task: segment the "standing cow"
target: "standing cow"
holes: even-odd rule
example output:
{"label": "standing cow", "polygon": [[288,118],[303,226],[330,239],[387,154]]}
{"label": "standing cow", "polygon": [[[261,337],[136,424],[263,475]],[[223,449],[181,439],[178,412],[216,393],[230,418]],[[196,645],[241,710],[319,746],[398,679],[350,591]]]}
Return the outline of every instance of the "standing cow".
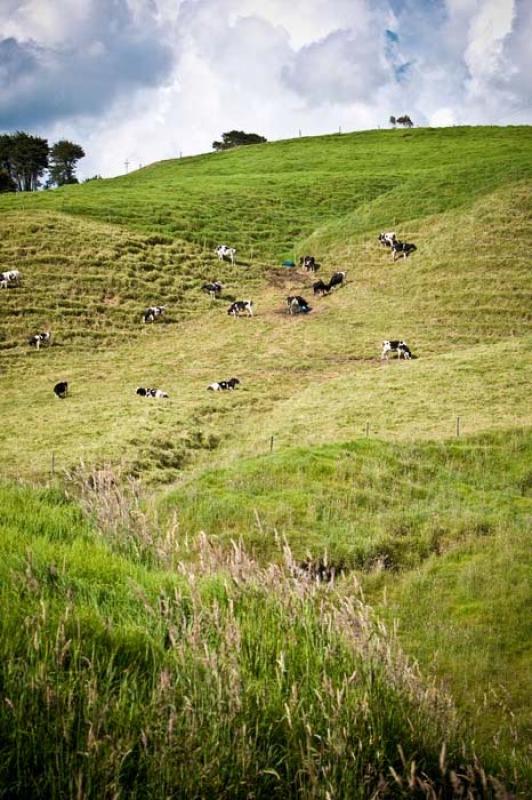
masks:
{"label": "standing cow", "polygon": [[233,247],[229,247],[223,244],[217,247],[215,251],[220,261],[226,260],[230,260],[232,265],[236,264],[235,263],[236,249]]}

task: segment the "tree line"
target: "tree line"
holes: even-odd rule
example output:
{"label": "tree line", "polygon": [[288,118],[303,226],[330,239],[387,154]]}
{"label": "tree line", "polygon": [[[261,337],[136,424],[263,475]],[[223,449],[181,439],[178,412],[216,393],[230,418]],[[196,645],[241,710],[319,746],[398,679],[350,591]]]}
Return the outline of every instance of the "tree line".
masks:
{"label": "tree line", "polygon": [[77,183],[76,170],[78,161],[86,155],[81,146],[67,140],[60,140],[50,147],[47,140],[18,130],[15,134],[0,134],[0,192],[35,191],[43,185],[43,177],[47,171],[45,188]]}

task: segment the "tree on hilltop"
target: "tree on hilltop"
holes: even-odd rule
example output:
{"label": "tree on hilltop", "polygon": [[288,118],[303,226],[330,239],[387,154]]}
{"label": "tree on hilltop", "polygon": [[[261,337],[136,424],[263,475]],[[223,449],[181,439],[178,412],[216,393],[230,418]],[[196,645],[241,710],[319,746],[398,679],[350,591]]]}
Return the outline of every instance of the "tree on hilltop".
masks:
{"label": "tree on hilltop", "polygon": [[50,160],[51,164],[49,172],[49,183],[59,186],[70,184],[79,183],[75,173],[78,160],[85,156],[85,152],[81,146],[67,140],[60,140],[51,147],[50,154]]}
{"label": "tree on hilltop", "polygon": [[402,116],[397,118],[396,120],[397,124],[410,128],[413,127],[414,124],[409,116],[410,115],[404,115]]}
{"label": "tree on hilltop", "polygon": [[397,122],[396,117],[392,115],[389,119],[389,123],[394,127],[395,127]]}
{"label": "tree on hilltop", "polygon": [[212,146],[215,151],[223,151],[238,146],[263,143],[268,140],[264,137],[254,133],[246,133],[242,131],[233,130],[222,134],[222,141],[214,141]]}
{"label": "tree on hilltop", "polygon": [[0,171],[8,176],[18,191],[35,191],[40,185],[40,179],[48,166],[49,145],[46,139],[29,135],[24,132],[18,131],[14,134],[5,134],[0,137]]}
{"label": "tree on hilltop", "polygon": [[10,137],[7,135],[0,135],[0,193],[7,192],[15,192],[17,188],[16,184],[11,175],[9,156],[9,152]]}

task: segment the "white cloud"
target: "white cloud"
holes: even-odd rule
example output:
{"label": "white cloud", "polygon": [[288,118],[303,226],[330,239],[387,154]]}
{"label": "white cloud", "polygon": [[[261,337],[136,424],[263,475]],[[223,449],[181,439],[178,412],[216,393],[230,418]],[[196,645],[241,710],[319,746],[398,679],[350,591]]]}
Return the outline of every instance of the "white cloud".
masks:
{"label": "white cloud", "polygon": [[257,132],[272,138],[321,133],[387,125],[390,114],[409,113],[416,123],[437,125],[530,121],[532,5],[524,0],[441,0],[430,4],[411,0],[159,0],[18,0],[2,0],[0,7],[0,117],[7,128],[32,130],[53,139],[66,136],[82,143],[88,155],[82,164],[84,174],[118,174],[126,158],[134,164],[210,150],[212,141],[227,129],[238,128]]}

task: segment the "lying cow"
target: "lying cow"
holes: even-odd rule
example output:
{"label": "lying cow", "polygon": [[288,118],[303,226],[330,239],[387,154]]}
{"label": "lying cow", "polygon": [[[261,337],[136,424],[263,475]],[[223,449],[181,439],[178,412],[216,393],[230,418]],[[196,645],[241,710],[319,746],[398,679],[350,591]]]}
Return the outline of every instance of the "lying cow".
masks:
{"label": "lying cow", "polygon": [[346,280],[346,271],[338,271],[333,274],[329,282],[328,287],[329,292],[334,288],[341,285],[345,284]]}
{"label": "lying cow", "polygon": [[218,391],[235,390],[236,386],[240,384],[240,380],[234,377],[226,381],[215,382],[209,385],[206,389],[213,391]]}
{"label": "lying cow", "polygon": [[212,297],[219,297],[222,291],[223,287],[222,283],[218,281],[208,282],[202,285],[201,289]]}
{"label": "lying cow", "polygon": [[41,345],[50,345],[51,341],[51,334],[50,330],[45,332],[41,332],[29,337],[28,342],[29,346],[34,346],[38,351]]}
{"label": "lying cow", "polygon": [[0,288],[4,288],[6,289],[10,286],[20,286],[22,276],[20,270],[8,270],[0,273]]}
{"label": "lying cow", "polygon": [[140,396],[145,397],[159,399],[164,398],[168,398],[168,394],[160,389],[147,388],[143,387],[137,387],[136,394]]}
{"label": "lying cow", "polygon": [[250,300],[240,300],[232,303],[227,312],[228,315],[233,315],[235,318],[241,314],[246,313],[249,317],[253,317],[253,302]]}
{"label": "lying cow", "polygon": [[311,311],[311,308],[308,303],[303,297],[299,296],[287,296],[288,314],[303,313],[307,313]]}
{"label": "lying cow", "polygon": [[325,283],[320,279],[313,284],[313,292],[315,296],[318,295],[323,296],[329,292],[329,285]]}
{"label": "lying cow", "polygon": [[164,315],[166,306],[153,306],[146,309],[143,313],[142,317],[143,323],[154,322],[158,318]]}
{"label": "lying cow", "polygon": [[414,243],[405,243],[400,241],[396,241],[391,245],[393,259],[394,263],[401,255],[405,258],[417,249]]}
{"label": "lying cow", "polygon": [[378,239],[381,245],[391,248],[393,244],[396,240],[396,236],[395,232],[383,232],[379,234]]}
{"label": "lying cow", "polygon": [[226,260],[226,259],[230,260],[232,265],[236,264],[235,263],[236,249],[233,247],[229,247],[223,244],[217,247],[215,251],[220,261]]}
{"label": "lying cow", "polygon": [[54,386],[53,390],[56,396],[60,399],[65,399],[67,395],[68,391],[68,382],[63,381],[58,383]]}
{"label": "lying cow", "polygon": [[313,272],[317,272],[320,266],[316,261],[315,257],[311,256],[302,256],[299,261],[300,266],[301,266],[308,271]]}
{"label": "lying cow", "polygon": [[409,347],[403,340],[384,340],[382,350],[381,359],[388,358],[390,352],[396,352],[399,359],[409,360],[413,357]]}

